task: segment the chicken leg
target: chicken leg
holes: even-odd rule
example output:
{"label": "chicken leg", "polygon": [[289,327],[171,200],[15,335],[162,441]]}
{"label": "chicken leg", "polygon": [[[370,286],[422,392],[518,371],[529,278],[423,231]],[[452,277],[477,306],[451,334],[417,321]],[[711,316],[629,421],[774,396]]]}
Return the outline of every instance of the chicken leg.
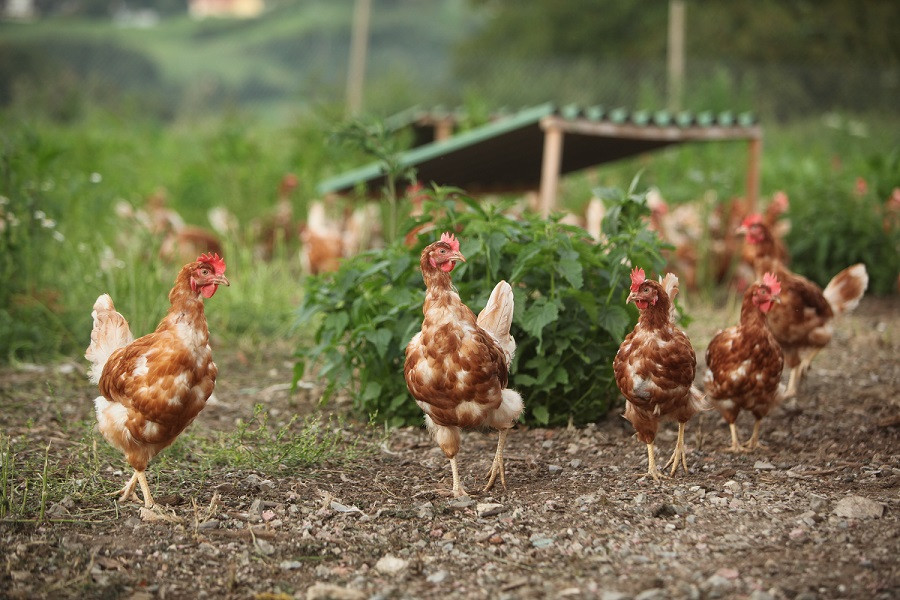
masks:
{"label": "chicken leg", "polygon": [[759,434],[761,422],[761,419],[756,419],[751,437],[748,441],[744,447],[746,451],[754,450],[760,448],[764,448],[764,445],[759,442]]}
{"label": "chicken leg", "polygon": [[122,489],[112,493],[109,495],[120,495],[119,502],[125,502],[134,497],[137,502],[135,490],[137,484],[140,484],[141,491],[144,498],[144,504],[146,508],[151,508],[155,503],[149,488],[145,473],[144,471],[135,470],[134,474]]}
{"label": "chicken leg", "polygon": [[676,446],[671,457],[664,467],[666,468],[671,464],[672,468],[669,476],[673,476],[679,465],[679,459],[685,473],[688,472],[685,455],[684,444],[684,439],[685,423],[679,423],[678,437],[677,438]]}
{"label": "chicken leg", "polygon": [[738,436],[737,431],[736,424],[732,422],[729,425],[731,436],[731,446],[724,449],[729,452],[735,452],[735,453],[744,451],[744,448],[740,444],[738,440]]}
{"label": "chicken leg", "polygon": [[644,474],[644,476],[649,475],[657,482],[659,482],[661,477],[667,477],[665,474],[660,472],[656,466],[654,447],[653,442],[647,444],[648,458],[648,472]]}
{"label": "chicken leg", "polygon": [[498,445],[489,474],[489,478],[482,492],[486,492],[493,488],[496,479],[499,472],[502,487],[506,489],[503,454],[503,450],[508,429],[501,429],[499,433]]}
{"label": "chicken leg", "polygon": [[452,492],[454,497],[468,496],[467,492],[462,485],[459,477],[456,457],[454,456],[450,459],[453,481],[453,488]]}

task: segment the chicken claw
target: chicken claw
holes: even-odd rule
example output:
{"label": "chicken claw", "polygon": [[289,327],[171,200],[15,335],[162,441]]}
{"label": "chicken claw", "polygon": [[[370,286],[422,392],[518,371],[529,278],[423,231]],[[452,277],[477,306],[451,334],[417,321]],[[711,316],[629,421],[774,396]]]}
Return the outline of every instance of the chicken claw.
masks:
{"label": "chicken claw", "polygon": [[504,429],[499,431],[499,437],[497,449],[489,474],[489,478],[485,486],[482,490],[483,494],[493,488],[497,475],[499,474],[502,486],[505,491],[506,487],[503,454],[503,448],[508,430]]}
{"label": "chicken claw", "polygon": [[680,463],[685,473],[688,473],[688,469],[686,463],[684,444],[684,439],[685,423],[679,423],[678,437],[674,451],[668,462],[664,465],[664,469],[672,465],[670,476],[674,476],[675,473],[679,465],[679,457],[680,459]]}

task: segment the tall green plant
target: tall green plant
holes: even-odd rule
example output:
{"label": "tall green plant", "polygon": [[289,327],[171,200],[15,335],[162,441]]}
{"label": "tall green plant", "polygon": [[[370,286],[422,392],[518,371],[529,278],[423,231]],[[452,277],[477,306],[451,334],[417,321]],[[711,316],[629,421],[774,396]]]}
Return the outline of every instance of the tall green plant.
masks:
{"label": "tall green plant", "polygon": [[[630,266],[637,263],[652,272],[663,266],[658,238],[646,229],[642,218],[648,211],[643,195],[631,190],[597,190],[608,206],[603,242],[595,243],[582,229],[531,216],[516,221],[502,214],[502,207],[486,208],[456,189],[436,187],[426,205],[426,214],[436,215],[413,249],[396,242],[383,250],[368,252],[346,261],[336,273],[309,278],[299,317],[301,326],[315,329],[314,344],[297,349],[295,383],[312,366],[318,367],[317,376],[328,382],[326,397],[342,389],[349,393],[357,410],[393,425],[421,422],[421,412],[408,394],[402,372],[406,345],[421,326],[425,288],[419,268],[419,252],[445,230],[457,232],[467,262],[454,269],[453,279],[463,301],[477,313],[485,304],[496,282],[504,278],[512,284],[515,302],[512,332],[518,343],[510,384],[522,393],[526,401],[525,421],[541,425],[590,422],[605,414],[616,394],[611,365],[619,344],[636,319],[636,311],[625,307]],[[408,223],[408,227],[423,225],[427,216]]]}

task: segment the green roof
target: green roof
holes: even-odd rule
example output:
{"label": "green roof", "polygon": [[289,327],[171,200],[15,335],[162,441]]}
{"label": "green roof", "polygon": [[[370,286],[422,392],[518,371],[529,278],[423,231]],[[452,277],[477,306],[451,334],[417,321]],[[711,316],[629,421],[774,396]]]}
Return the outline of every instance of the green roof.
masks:
{"label": "green roof", "polygon": [[[643,153],[676,143],[733,139],[757,139],[762,135],[754,116],[746,114],[700,112],[630,111],[623,108],[607,110],[600,106],[580,107],[576,105],[557,106],[551,102],[495,118],[485,125],[459,133],[441,141],[429,141],[401,154],[401,166],[415,168],[420,181],[426,184],[452,185],[474,193],[534,190],[538,188],[541,176],[545,126],[552,124],[564,130],[563,153],[560,169],[562,174]],[[369,194],[378,194],[386,182],[381,163],[372,163],[319,182],[319,194],[349,192],[362,184]],[[399,129],[404,127],[427,128],[440,119],[460,119],[460,113],[444,110],[428,111],[412,108],[387,120],[388,126]],[[428,139],[418,131],[415,139]]]}

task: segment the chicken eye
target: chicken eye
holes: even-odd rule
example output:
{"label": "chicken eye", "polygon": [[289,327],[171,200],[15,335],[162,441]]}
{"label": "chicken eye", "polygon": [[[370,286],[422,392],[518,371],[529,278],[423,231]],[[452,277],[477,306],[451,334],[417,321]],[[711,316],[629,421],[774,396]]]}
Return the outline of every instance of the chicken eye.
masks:
{"label": "chicken eye", "polygon": [[204,268],[200,270],[202,276],[208,276],[210,272],[209,269]]}
{"label": "chicken eye", "polygon": [[442,248],[441,250],[440,248],[440,253],[442,254],[446,254],[446,250]]}

